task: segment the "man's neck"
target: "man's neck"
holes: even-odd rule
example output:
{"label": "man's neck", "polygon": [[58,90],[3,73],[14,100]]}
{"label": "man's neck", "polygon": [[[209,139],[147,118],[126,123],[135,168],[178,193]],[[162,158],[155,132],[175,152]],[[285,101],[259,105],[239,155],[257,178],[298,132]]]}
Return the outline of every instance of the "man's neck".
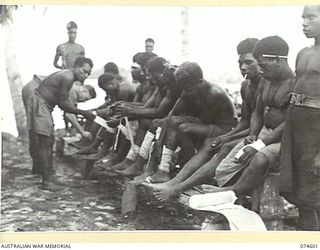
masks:
{"label": "man's neck", "polygon": [[258,87],[258,86],[260,82],[261,78],[259,74],[257,74],[257,75],[251,78],[250,79],[251,83],[253,87]]}
{"label": "man's neck", "polygon": [[75,41],[73,41],[69,40],[68,43],[73,44],[75,44]]}

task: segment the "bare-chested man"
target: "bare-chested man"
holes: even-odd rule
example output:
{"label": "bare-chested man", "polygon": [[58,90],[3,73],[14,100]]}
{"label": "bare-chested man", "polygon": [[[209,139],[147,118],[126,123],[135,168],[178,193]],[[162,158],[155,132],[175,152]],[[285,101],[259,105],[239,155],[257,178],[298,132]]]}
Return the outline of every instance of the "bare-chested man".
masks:
{"label": "bare-chested man", "polygon": [[258,60],[262,75],[264,79],[260,83],[260,89],[255,110],[252,116],[250,124],[250,135],[238,144],[219,165],[216,170],[216,174],[215,178],[218,185],[223,188],[213,188],[206,186],[203,191],[210,192],[214,192],[226,190],[233,190],[237,195],[244,194],[260,184],[261,184],[265,176],[270,169],[278,170],[278,166],[280,153],[280,143],[283,131],[286,112],[286,108],[285,103],[294,86],[295,77],[288,64],[287,59],[289,48],[287,43],[281,38],[277,36],[270,36],[262,39],[257,43],[253,52],[254,57]]}
{"label": "bare-chested man", "polygon": [[178,174],[174,178],[169,181],[164,183],[153,184],[149,185],[155,190],[162,200],[168,200],[178,196],[179,194],[196,185],[202,184],[207,181],[211,181],[215,174],[215,170],[218,165],[223,159],[240,140],[249,134],[249,129],[251,116],[255,108],[260,80],[258,61],[253,57],[252,52],[256,43],[259,41],[255,38],[248,38],[238,43],[237,50],[239,57],[238,61],[241,73],[245,78],[241,85],[241,96],[243,101],[241,108],[241,119],[237,126],[229,132],[216,138],[209,137],[202,146],[196,155],[192,157],[190,161],[186,163]]}
{"label": "bare-chested man", "polygon": [[302,49],[296,58],[296,73],[297,81],[290,102],[291,104],[288,111],[282,144],[281,167],[281,177],[282,192],[288,200],[296,205],[299,208],[300,230],[316,231],[320,231],[320,5],[315,6],[305,6],[302,13],[303,23],[303,31],[306,37],[315,39],[314,45],[310,47]]}
{"label": "bare-chested man", "polygon": [[135,174],[132,168],[139,154],[140,148],[147,131],[152,122],[152,119],[162,118],[165,117],[172,108],[177,98],[177,92],[173,72],[166,65],[166,59],[159,57],[155,57],[150,62],[148,66],[148,70],[151,75],[151,80],[155,82],[157,88],[150,99],[141,107],[120,106],[116,107],[116,112],[119,112],[122,116],[135,117],[139,119],[139,127],[135,137],[134,142],[124,161],[108,169],[111,170],[121,170],[128,169],[125,171],[118,172],[125,175]]}
{"label": "bare-chested man", "polygon": [[[83,47],[79,44],[75,43],[75,41],[77,34],[77,24],[72,21],[67,24],[68,35],[69,39],[68,42],[59,45],[56,50],[56,54],[54,60],[54,66],[59,69],[70,69],[74,67],[75,61],[77,57],[85,55],[85,51]],[[59,59],[61,56],[61,65],[58,64]]]}
{"label": "bare-chested man", "polygon": [[28,130],[32,132],[34,136],[38,136],[39,145],[39,149],[35,151],[38,153],[37,157],[43,178],[43,188],[54,188],[52,169],[52,147],[54,140],[54,127],[52,115],[53,108],[57,105],[63,110],[70,113],[80,114],[89,119],[95,118],[91,111],[86,111],[78,109],[68,103],[69,92],[74,82],[78,80],[82,82],[90,75],[93,64],[90,58],[78,57],[76,60],[74,69],[63,70],[52,74],[45,78],[40,86],[36,90],[28,102],[27,116],[28,120]]}
{"label": "bare-chested man", "polygon": [[179,144],[179,136],[187,127],[193,136],[195,141],[202,141],[209,136],[216,137],[231,130],[235,123],[235,112],[234,107],[230,98],[226,92],[222,88],[215,84],[210,83],[203,79],[202,70],[198,64],[191,62],[185,62],[176,69],[175,73],[175,77],[177,84],[183,91],[181,95],[170,114],[168,120],[168,124],[165,136],[160,164],[157,172],[151,176],[152,182],[165,182],[170,180],[170,167],[174,152]]}

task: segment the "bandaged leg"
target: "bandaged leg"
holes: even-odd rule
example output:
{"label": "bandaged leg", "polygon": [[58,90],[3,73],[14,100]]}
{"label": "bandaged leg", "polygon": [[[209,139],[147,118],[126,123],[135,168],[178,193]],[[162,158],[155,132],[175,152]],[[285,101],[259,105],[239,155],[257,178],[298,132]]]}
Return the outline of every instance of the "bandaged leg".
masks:
{"label": "bandaged leg", "polygon": [[140,150],[140,147],[137,145],[133,144],[132,146],[131,144],[131,147],[126,157],[126,159],[133,161],[135,161],[137,157]]}
{"label": "bandaged leg", "polygon": [[149,131],[147,131],[140,149],[139,154],[144,160],[148,160],[150,151],[151,145],[155,137],[155,135]]}
{"label": "bandaged leg", "polygon": [[164,145],[163,148],[162,155],[159,167],[158,166],[158,171],[153,175],[145,180],[148,182],[159,183],[160,183],[169,181],[170,179],[169,172],[170,174],[170,165],[171,167],[173,157],[175,152],[173,150],[169,149]]}

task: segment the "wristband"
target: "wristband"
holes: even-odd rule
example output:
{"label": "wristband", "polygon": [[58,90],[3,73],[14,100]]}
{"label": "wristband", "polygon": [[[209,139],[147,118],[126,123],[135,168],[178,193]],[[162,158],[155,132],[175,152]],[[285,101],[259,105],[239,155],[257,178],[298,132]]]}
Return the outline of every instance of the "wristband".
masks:
{"label": "wristband", "polygon": [[252,143],[253,144],[248,144],[248,146],[250,146],[258,151],[259,151],[266,146],[264,142],[262,140],[258,139],[258,140]]}
{"label": "wristband", "polygon": [[95,111],[92,111],[92,115],[97,116],[97,114],[98,116],[97,111],[93,110]]}

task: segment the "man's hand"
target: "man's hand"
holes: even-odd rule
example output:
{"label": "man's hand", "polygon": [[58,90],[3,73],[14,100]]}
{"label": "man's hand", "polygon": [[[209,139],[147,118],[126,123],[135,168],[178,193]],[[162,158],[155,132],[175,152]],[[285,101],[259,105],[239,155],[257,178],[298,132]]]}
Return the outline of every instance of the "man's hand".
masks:
{"label": "man's hand", "polygon": [[218,150],[226,143],[230,141],[230,137],[229,137],[225,135],[221,135],[217,137],[216,138],[213,142],[211,146],[214,150]]}
{"label": "man's hand", "polygon": [[89,111],[83,111],[82,114],[86,119],[90,120],[94,120],[96,116],[97,115],[94,115],[92,111],[88,110]]}
{"label": "man's hand", "polygon": [[257,136],[255,135],[250,135],[244,138],[244,143],[245,145],[250,144],[257,140]]}
{"label": "man's hand", "polygon": [[120,105],[115,108],[115,113],[117,114],[121,114],[123,116],[129,116],[131,113],[132,108],[129,107],[124,105]]}
{"label": "man's hand", "polygon": [[92,134],[88,131],[83,131],[81,134],[84,139],[88,141],[91,141],[93,138]]}
{"label": "man's hand", "polygon": [[258,151],[249,145],[245,147],[244,146],[243,151],[244,153],[241,155],[237,161],[237,163],[239,163],[243,165],[249,165],[249,164],[253,158],[254,156]]}

